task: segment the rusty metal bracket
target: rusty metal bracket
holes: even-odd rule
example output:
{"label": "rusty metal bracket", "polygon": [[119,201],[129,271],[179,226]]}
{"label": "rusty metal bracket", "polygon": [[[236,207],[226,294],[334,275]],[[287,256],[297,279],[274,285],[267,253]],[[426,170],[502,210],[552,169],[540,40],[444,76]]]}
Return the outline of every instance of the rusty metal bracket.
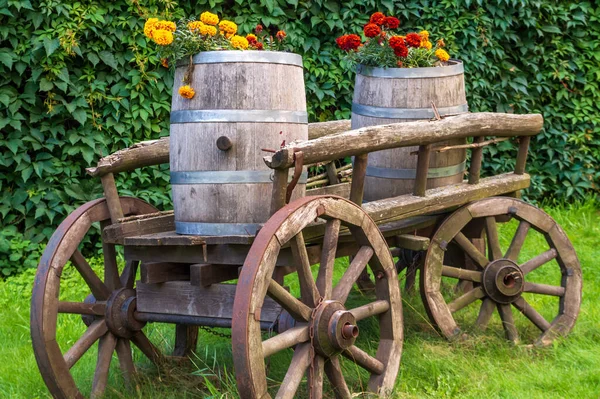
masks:
{"label": "rusty metal bracket", "polygon": [[288,185],[286,191],[286,205],[290,201],[292,193],[295,187],[301,176],[303,168],[303,155],[302,151],[295,151],[293,156],[294,162],[294,173],[293,177],[291,181]]}

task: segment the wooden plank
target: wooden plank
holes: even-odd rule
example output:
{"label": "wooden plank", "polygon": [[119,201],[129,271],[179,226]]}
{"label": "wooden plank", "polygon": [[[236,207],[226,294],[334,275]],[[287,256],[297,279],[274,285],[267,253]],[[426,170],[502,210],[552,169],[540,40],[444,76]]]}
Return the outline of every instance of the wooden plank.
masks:
{"label": "wooden plank", "polygon": [[274,154],[263,159],[272,168],[280,169],[289,167],[294,163],[289,161],[289,152],[302,151],[304,155],[303,160],[305,164],[324,162],[351,156],[355,156],[381,150],[410,146],[431,144],[447,140],[481,136],[498,136],[502,137],[525,136],[537,135],[543,127],[543,117],[539,114],[520,115],[514,114],[486,113],[467,113],[435,121],[428,121],[408,122],[386,125],[366,127],[304,142],[291,144]]}
{"label": "wooden plank", "polygon": [[240,266],[236,265],[223,265],[201,264],[194,264],[190,266],[190,283],[195,286],[207,287],[211,285],[237,279],[239,275],[239,270]]}
{"label": "wooden plank", "polygon": [[[232,319],[233,303],[237,286],[233,284],[214,284],[208,287],[195,286],[187,282],[172,281],[159,284],[151,284],[137,283],[137,310],[141,312],[184,315],[225,319]],[[281,307],[269,298],[265,298],[260,317],[260,321],[273,322],[281,312]]]}
{"label": "wooden plank", "polygon": [[190,268],[189,264],[181,263],[155,262],[145,262],[141,264],[140,269],[141,282],[146,284],[161,283],[169,281],[190,281]]}
{"label": "wooden plank", "polygon": [[430,240],[428,237],[424,237],[415,235],[405,234],[400,235],[396,236],[396,246],[398,247],[415,251],[423,251],[427,250],[430,244]]}
{"label": "wooden plank", "polygon": [[306,193],[307,196],[322,195],[336,195],[348,199],[350,195],[351,182],[345,182],[347,183],[342,183],[313,189],[307,190]]}
{"label": "wooden plank", "polygon": [[165,232],[171,231],[175,229],[174,216],[171,212],[170,214],[157,214],[153,217],[141,218],[113,224],[106,227],[103,231],[103,241],[114,244],[123,244],[125,237],[136,236]]}
{"label": "wooden plank", "polygon": [[427,185],[427,179],[429,167],[429,163],[431,150],[431,145],[421,145],[419,147],[416,174],[413,192],[413,195],[423,197],[425,196],[426,189]]}
{"label": "wooden plank", "polygon": [[238,245],[250,245],[254,240],[254,236],[247,235],[221,236],[204,236],[182,235],[178,234],[174,231],[167,232],[127,237],[123,240],[126,246],[186,246],[219,245],[225,244]]}

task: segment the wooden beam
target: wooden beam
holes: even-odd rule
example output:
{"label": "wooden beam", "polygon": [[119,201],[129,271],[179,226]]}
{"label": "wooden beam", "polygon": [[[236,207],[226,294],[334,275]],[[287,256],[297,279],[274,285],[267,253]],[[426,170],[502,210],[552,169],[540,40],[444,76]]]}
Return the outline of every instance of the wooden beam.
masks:
{"label": "wooden beam", "polygon": [[539,133],[543,126],[543,117],[539,114],[530,114],[526,115],[491,113],[465,113],[438,121],[419,121],[377,126],[371,126],[332,135],[309,141],[291,144],[271,156],[263,157],[269,167],[278,169],[291,167],[294,161],[290,159],[289,152],[302,151],[304,164],[309,164],[334,160],[350,156],[355,156],[381,150],[401,147],[431,144],[447,140],[481,136],[497,136],[501,137],[530,136]]}
{"label": "wooden beam", "polygon": [[201,264],[194,264],[190,266],[190,283],[195,286],[207,287],[214,284],[237,279],[239,275],[238,271],[241,266],[235,265],[223,265]]}
{"label": "wooden beam", "polygon": [[143,262],[140,267],[140,282],[147,284],[161,283],[169,281],[190,281],[190,268],[189,264],[181,263],[157,262]]}
{"label": "wooden beam", "polygon": [[174,216],[172,213],[158,213],[151,217],[144,217],[117,223],[108,226],[102,231],[104,241],[113,244],[123,244],[126,237],[145,235],[171,231],[175,229]]}

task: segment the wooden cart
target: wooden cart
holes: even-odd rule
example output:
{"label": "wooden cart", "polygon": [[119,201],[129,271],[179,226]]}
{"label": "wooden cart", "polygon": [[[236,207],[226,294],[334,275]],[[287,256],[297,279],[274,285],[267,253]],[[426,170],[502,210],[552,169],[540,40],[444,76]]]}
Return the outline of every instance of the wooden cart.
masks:
{"label": "wooden cart", "polygon": [[[196,347],[198,326],[231,328],[233,360],[240,397],[257,398],[272,396],[284,398],[334,396],[349,398],[352,391],[372,391],[385,394],[393,388],[399,368],[403,339],[402,305],[397,274],[392,256],[410,250],[424,253],[420,282],[424,305],[434,325],[449,339],[461,338],[473,325],[483,330],[497,308],[508,340],[520,341],[511,306],[517,309],[539,329],[535,343],[543,345],[570,331],[577,317],[581,296],[581,269],[574,250],[565,233],[546,213],[518,199],[519,191],[530,186],[525,164],[530,138],[542,130],[542,116],[474,113],[439,120],[372,127],[351,131],[347,121],[310,125],[311,141],[291,144],[264,159],[274,171],[270,218],[255,236],[188,236],[174,234],[173,213],[159,211],[139,199],[118,196],[113,174],[168,161],[168,138],[132,147],[105,158],[88,172],[101,178],[106,196],[81,206],[63,221],[49,242],[41,260],[33,291],[30,325],[34,350],[42,376],[54,397],[101,396],[106,387],[113,353],[117,354],[122,376],[130,382],[135,373],[131,343],[158,365],[165,357],[144,332],[146,323],[175,323],[174,356],[188,356]],[[413,194],[361,204],[367,154],[382,149],[419,145],[417,176]],[[299,175],[305,165],[327,162],[354,155],[354,173],[348,200],[335,195],[307,196],[286,205],[289,168]],[[464,139],[463,148],[472,149],[468,180],[456,185],[426,190],[429,153],[447,150],[435,144],[450,139]],[[519,142],[514,172],[480,179],[483,146],[513,138]],[[98,276],[78,249],[97,221],[101,225],[104,260],[103,276]],[[88,387],[73,378],[73,367],[95,342],[99,342],[95,370]],[[69,300],[65,266],[76,269],[92,292],[83,300]],[[518,256],[528,231],[541,233],[549,247],[523,263]],[[78,317],[88,328],[76,342],[61,342],[60,320],[64,317]],[[523,292],[556,297],[558,305],[549,321],[524,299]],[[556,268],[560,279],[556,286],[529,282],[528,273],[543,266]],[[506,253],[501,252],[497,225],[512,221],[518,226]],[[288,368],[269,367],[270,356],[291,356]],[[462,308],[482,303],[472,320],[456,317]],[[337,276],[333,284],[334,260],[350,256],[350,261]],[[117,266],[117,252],[123,249],[125,267]],[[362,280],[361,286],[373,289],[359,292],[355,285]],[[448,281],[458,283],[448,293]]]}

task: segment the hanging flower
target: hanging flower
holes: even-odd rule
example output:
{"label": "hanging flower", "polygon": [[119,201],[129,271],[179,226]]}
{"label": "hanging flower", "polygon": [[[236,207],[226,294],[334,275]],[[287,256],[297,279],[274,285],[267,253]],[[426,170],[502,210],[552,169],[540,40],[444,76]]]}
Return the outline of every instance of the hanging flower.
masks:
{"label": "hanging flower", "polygon": [[335,40],[339,48],[345,51],[349,51],[358,49],[362,43],[361,44],[361,39],[358,35],[354,34],[345,35],[340,37]]}
{"label": "hanging flower", "polygon": [[193,32],[194,31],[200,31],[201,27],[204,26],[206,26],[200,21],[193,21],[188,23],[188,29]]}
{"label": "hanging flower", "polygon": [[201,22],[208,25],[215,26],[219,23],[219,19],[217,15],[207,11],[203,13],[202,13],[200,17]]}
{"label": "hanging flower", "polygon": [[249,44],[248,40],[242,36],[234,35],[231,39],[231,44],[233,48],[244,50],[248,48]]}
{"label": "hanging flower", "polygon": [[399,19],[391,16],[387,16],[389,17],[385,17],[383,22],[383,26],[389,29],[395,29],[399,27],[400,23]]}
{"label": "hanging flower", "polygon": [[408,33],[405,38],[405,40],[408,45],[408,46],[416,48],[420,47],[421,42],[421,38],[419,34],[415,33]]}
{"label": "hanging flower", "polygon": [[144,35],[149,38],[151,39],[153,38],[153,34],[155,30],[155,25],[158,21],[158,18],[149,18],[144,25]]}
{"label": "hanging flower", "polygon": [[200,34],[205,35],[211,36],[215,36],[217,32],[217,30],[215,26],[207,25],[202,25],[202,27],[200,29]]}
{"label": "hanging flower", "polygon": [[233,22],[226,20],[222,20],[219,24],[219,29],[223,35],[224,33],[226,37],[228,35],[226,34],[233,35],[237,32],[237,25]]}
{"label": "hanging flower", "polygon": [[378,36],[381,32],[381,28],[377,25],[373,23],[370,23],[364,26],[364,33],[366,37],[372,38]]}
{"label": "hanging flower", "polygon": [[180,96],[187,99],[192,99],[195,95],[195,91],[191,86],[187,85],[183,86],[181,86],[178,91]]}
{"label": "hanging flower", "polygon": [[167,58],[162,58],[161,61],[161,65],[166,68],[168,68],[169,67],[168,60]]}
{"label": "hanging flower", "polygon": [[167,30],[156,30],[153,34],[153,40],[159,45],[163,46],[168,45],[172,43],[174,38],[173,33]]}
{"label": "hanging flower", "polygon": [[394,48],[394,53],[397,57],[406,58],[408,55],[409,50],[408,49],[405,45],[401,45]]}
{"label": "hanging flower", "polygon": [[287,34],[283,30],[279,30],[276,34],[276,38],[280,41],[282,41],[286,38]]}
{"label": "hanging flower", "polygon": [[170,21],[166,21],[162,20],[164,21],[159,21],[154,25],[154,29],[157,30],[166,30],[171,32],[175,32],[176,28],[176,24]]}
{"label": "hanging flower", "polygon": [[448,53],[444,50],[440,48],[435,51],[435,55],[439,60],[443,62],[447,62],[448,61],[450,57]]}
{"label": "hanging flower", "polygon": [[405,47],[406,45],[403,37],[399,36],[392,36],[389,40],[389,44],[392,49],[394,49],[398,47],[403,46]]}
{"label": "hanging flower", "polygon": [[371,15],[369,23],[375,24],[377,25],[381,25],[383,24],[386,17],[385,16],[382,12],[375,12],[375,13]]}

